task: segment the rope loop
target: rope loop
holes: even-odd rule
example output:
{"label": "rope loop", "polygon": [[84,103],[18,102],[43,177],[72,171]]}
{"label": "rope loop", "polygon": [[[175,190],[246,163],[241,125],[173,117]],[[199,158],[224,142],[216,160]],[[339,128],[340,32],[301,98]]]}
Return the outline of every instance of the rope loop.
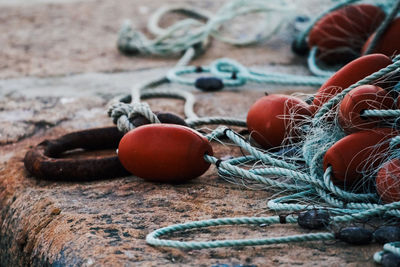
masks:
{"label": "rope loop", "polygon": [[[156,246],[165,246],[186,249],[203,249],[223,247],[254,246],[260,245],[277,244],[322,240],[330,240],[335,239],[335,235],[329,232],[321,233],[315,233],[296,235],[277,237],[252,239],[230,240],[195,242],[196,241],[189,242],[169,240],[161,240],[159,237],[166,234],[171,234],[175,232],[208,227],[215,226],[238,225],[250,225],[254,224],[259,225],[279,224],[281,220],[279,216],[272,216],[270,217],[249,217],[229,218],[225,218],[206,220],[173,225],[156,230],[146,236],[146,242],[151,245]],[[286,223],[293,223],[297,222],[297,219],[293,217],[286,217]]]}
{"label": "rope loop", "polygon": [[[123,24],[119,33],[118,43],[117,41],[118,48],[121,52],[131,54],[141,54],[165,56],[177,55],[192,47],[196,49],[196,54],[200,54],[207,46],[209,37],[213,37],[223,42],[233,45],[248,45],[262,42],[273,36],[285,24],[295,8],[284,0],[272,0],[268,1],[254,0],[236,0],[229,1],[223,6],[213,15],[204,10],[185,6],[173,6],[161,7],[150,19],[148,25],[150,32],[156,35],[155,39],[150,40],[141,32],[134,30],[129,20]],[[259,29],[254,35],[246,38],[240,37],[230,37],[223,34],[222,30],[226,24],[237,17],[247,15],[253,13],[264,13],[263,23],[260,23]],[[179,21],[165,29],[159,28],[158,23],[163,15],[170,12],[178,12],[190,16],[190,18]],[[228,26],[232,28],[232,23]]]}

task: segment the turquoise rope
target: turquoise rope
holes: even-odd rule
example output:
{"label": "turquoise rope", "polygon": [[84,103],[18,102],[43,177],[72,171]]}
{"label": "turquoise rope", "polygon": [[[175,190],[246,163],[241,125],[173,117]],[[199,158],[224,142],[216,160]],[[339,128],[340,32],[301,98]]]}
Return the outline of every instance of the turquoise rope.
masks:
{"label": "turquoise rope", "polygon": [[221,161],[215,157],[209,155],[205,155],[204,158],[207,162],[214,164],[219,163],[219,168],[221,168],[232,175],[236,175],[243,178],[258,182],[270,186],[270,188],[280,189],[284,189],[289,191],[293,191],[306,190],[310,188],[310,186],[303,186],[281,182],[265,177],[255,174],[249,171],[235,166],[223,161]]}
{"label": "turquoise rope", "polygon": [[390,252],[398,256],[400,256],[400,242],[393,242],[389,243],[386,243],[383,248],[385,252],[386,251]]}
{"label": "turquoise rope", "polygon": [[364,110],[361,114],[361,116],[366,117],[394,117],[396,118],[400,116],[400,109],[396,109],[394,110]]}
{"label": "turquoise rope", "polygon": [[347,93],[358,86],[371,83],[393,71],[397,70],[400,66],[400,54],[393,59],[393,63],[382,69],[364,78],[356,83],[345,89],[325,103],[324,104],[315,115],[313,121],[313,125],[314,127],[318,125],[322,116],[328,112],[337,104],[342,100]]}
{"label": "turquoise rope", "polygon": [[[262,72],[247,68],[235,61],[230,59],[223,58],[214,61],[210,66],[202,66],[200,74],[211,73],[213,77],[221,79],[225,87],[237,87],[242,86],[250,82],[261,84],[285,85],[300,86],[321,86],[326,81],[326,77],[319,77],[299,75],[284,74],[269,72]],[[198,73],[198,68],[194,66],[189,66],[185,67],[177,67],[172,69],[168,72],[167,77],[170,82],[191,86],[195,86],[196,79],[184,77],[186,75]],[[232,78],[233,73],[235,73],[236,78]]]}
{"label": "turquoise rope", "polygon": [[233,131],[227,128],[225,131],[226,136],[229,138],[236,144],[242,148],[246,150],[252,155],[263,162],[272,165],[272,166],[281,167],[291,170],[297,169],[298,167],[292,164],[286,162],[282,160],[275,159],[272,157],[267,153],[263,153],[253,147],[247,142]]}
{"label": "turquoise rope", "polygon": [[[316,233],[270,238],[247,239],[237,240],[208,241],[202,242],[187,242],[168,240],[163,240],[159,239],[160,236],[173,233],[179,231],[215,226],[236,225],[249,225],[253,224],[257,225],[264,224],[268,225],[273,224],[277,224],[280,220],[279,216],[272,216],[270,217],[252,217],[230,218],[224,218],[200,221],[173,225],[159,229],[151,233],[146,236],[146,242],[151,245],[156,246],[165,246],[186,249],[203,249],[223,247],[252,246],[274,244],[323,240],[331,240],[335,238],[335,235],[331,233]],[[285,220],[289,223],[295,223],[296,219],[288,216]]]}
{"label": "turquoise rope", "polygon": [[[318,151],[313,154],[310,167],[311,176],[298,170],[300,166],[281,160],[272,153],[262,152],[254,148],[240,136],[228,128],[220,127],[206,137],[210,140],[215,140],[223,135],[227,137],[235,144],[251,154],[231,160],[222,161],[213,156],[205,155],[204,160],[216,165],[220,174],[239,177],[270,186],[270,189],[282,190],[295,192],[294,194],[269,201],[267,205],[272,210],[289,210],[293,211],[314,208],[304,204],[284,203],[296,199],[313,199],[317,197],[329,205],[328,210],[336,214],[331,220],[336,223],[341,223],[362,220],[372,217],[381,216],[400,216],[400,202],[385,204],[375,204],[379,201],[375,193],[358,194],[344,191],[333,184],[330,178],[332,171],[330,167],[321,175],[321,160],[327,148],[339,139],[340,135],[334,133],[330,139],[320,135],[319,141],[324,144],[322,150],[320,142]],[[194,242],[187,242],[158,239],[163,235],[186,230],[215,226],[245,224],[271,224],[278,223],[279,217],[271,216],[272,217],[227,218],[194,222],[169,226],[157,230],[151,233],[145,239],[151,245],[190,249],[200,249],[221,247],[248,246],[275,244],[290,242],[299,242],[313,240],[330,240],[336,237],[331,233],[321,233],[272,238]],[[358,83],[374,80],[380,75],[384,75],[398,65],[397,58],[393,64],[369,76]],[[248,170],[236,166],[260,160],[271,166],[264,168],[255,168]],[[282,182],[266,177],[268,176],[290,177],[290,181]],[[399,143],[400,136],[391,139],[392,148]],[[288,222],[294,223],[297,219],[293,216],[288,218]],[[316,206],[323,209],[323,206]]]}
{"label": "turquoise rope", "polygon": [[[250,225],[255,224],[257,225],[264,224],[268,225],[280,223],[281,220],[279,216],[271,216],[269,217],[251,217],[229,218],[225,218],[205,220],[173,225],[161,228],[150,233],[146,237],[146,242],[151,245],[156,246],[163,246],[186,249],[205,249],[221,247],[251,246],[275,244],[310,241],[325,240],[331,240],[335,239],[335,234],[327,232],[316,233],[269,238],[212,241],[196,242],[197,241],[188,242],[168,240],[162,240],[158,237],[168,234],[171,234],[180,231],[190,230],[209,227],[232,225]],[[337,216],[333,218],[333,221],[338,222],[347,222],[364,219],[385,213],[388,209],[395,208],[400,208],[400,202],[395,202],[381,207],[355,213],[348,215]],[[399,253],[400,242],[397,242],[393,245],[385,245],[387,250],[389,249]],[[294,223],[298,220],[293,216],[288,216],[285,221],[288,223]]]}
{"label": "turquoise rope", "polygon": [[[343,135],[339,132],[334,132],[311,141],[306,139],[303,149],[303,155],[310,173],[292,157],[283,159],[278,155],[256,149],[241,137],[232,131],[225,128],[219,128],[206,136],[210,140],[216,140],[224,134],[233,142],[251,155],[224,161],[205,154],[205,160],[217,166],[220,175],[239,177],[263,184],[272,189],[295,192],[294,194],[269,201],[267,205],[272,210],[301,210],[313,208],[324,208],[335,214],[333,222],[348,222],[376,216],[393,216],[400,217],[400,203],[394,203],[383,205],[378,203],[377,195],[373,193],[358,194],[345,191],[333,184],[330,177],[332,172],[330,167],[323,173],[321,163],[326,150]],[[168,246],[195,249],[232,246],[262,245],[313,240],[329,240],[334,239],[333,233],[323,233],[273,238],[217,241],[211,242],[183,242],[158,239],[162,235],[179,231],[211,226],[241,224],[278,223],[279,216],[262,218],[229,218],[196,222],[162,228],[148,235],[146,239],[148,243],[157,246]],[[202,68],[202,73],[209,73],[215,77],[222,79],[225,86],[241,86],[249,82],[264,84],[296,85],[317,86],[322,85],[331,73],[319,68],[316,62],[316,49],[312,49],[309,58],[309,67],[311,72],[322,77],[307,77],[274,73],[265,73],[247,68],[237,62],[227,59],[220,59]],[[369,76],[348,88],[326,103],[317,114],[312,126],[319,126],[319,119],[344,97],[347,92],[358,85],[368,83],[399,67],[398,61],[400,57],[396,57],[393,64]],[[184,114],[189,114],[187,121],[192,128],[205,124],[227,124],[245,127],[245,121],[232,118],[209,117],[198,118],[194,112],[188,109]],[[175,82],[192,86],[196,81],[183,76],[198,72],[199,68],[191,66],[185,67],[179,66],[169,72],[167,78],[161,81]],[[363,116],[394,117],[398,116],[398,110],[388,110],[378,111],[366,110]],[[171,97],[184,99],[189,108],[193,108],[194,101],[190,101],[188,97],[173,91],[161,93],[164,97],[171,93]],[[259,161],[271,167],[255,168],[247,170],[238,165]],[[297,199],[325,203],[324,205],[311,206],[291,202]],[[142,95],[145,99],[146,93],[150,97],[160,96],[160,91],[143,91]],[[396,152],[395,146],[400,142],[399,137],[392,139],[392,146]],[[288,216],[287,221],[293,224],[296,220],[296,216]],[[284,182],[272,178],[277,176],[290,178]],[[188,57],[192,58],[195,52],[188,51]],[[343,2],[338,4],[336,8],[343,6]],[[346,1],[346,3],[357,1]]]}
{"label": "turquoise rope", "polygon": [[400,136],[395,136],[397,137],[392,138],[390,144],[390,148],[393,150],[398,149],[397,147],[400,143]]}
{"label": "turquoise rope", "polygon": [[382,256],[387,252],[395,254],[395,255],[400,257],[400,242],[396,241],[398,242],[392,242],[384,244],[383,249],[382,251],[379,251],[375,253],[373,257],[375,262],[379,264],[383,263],[382,262]]}
{"label": "turquoise rope", "polygon": [[319,48],[315,46],[311,48],[307,61],[309,70],[315,75],[329,78],[330,77],[336,72],[334,71],[330,71],[324,70],[319,67],[317,63],[316,57],[318,49]]}

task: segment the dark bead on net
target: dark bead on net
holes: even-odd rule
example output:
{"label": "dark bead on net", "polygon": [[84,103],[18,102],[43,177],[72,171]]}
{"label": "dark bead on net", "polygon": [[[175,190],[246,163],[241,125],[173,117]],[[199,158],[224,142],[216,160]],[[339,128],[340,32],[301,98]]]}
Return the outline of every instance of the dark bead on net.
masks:
{"label": "dark bead on net", "polygon": [[400,227],[396,226],[382,226],[375,230],[375,231],[373,235],[376,242],[382,244],[388,243],[391,242],[400,241]]}
{"label": "dark bead on net", "polygon": [[232,72],[231,79],[237,79],[237,72]]}
{"label": "dark bead on net", "polygon": [[312,209],[314,210],[310,210],[302,212],[298,215],[298,219],[297,220],[300,227],[307,229],[320,229],[325,227],[329,224],[330,220],[330,217],[328,212],[324,210],[316,209]]}
{"label": "dark bead on net", "polygon": [[297,43],[296,39],[292,41],[291,47],[292,51],[296,54],[300,56],[304,56],[308,54],[309,52],[309,47],[305,44],[297,45]]}
{"label": "dark bead on net", "polygon": [[336,235],[336,238],[349,244],[356,245],[362,245],[369,244],[372,240],[373,236],[372,231],[369,230],[361,227],[349,227],[341,229]]}
{"label": "dark bead on net", "polygon": [[400,257],[396,255],[393,253],[389,252],[385,252],[382,256],[381,262],[382,266],[387,267],[399,267],[400,265]]}
{"label": "dark bead on net", "polygon": [[199,77],[195,82],[195,87],[203,91],[209,92],[216,91],[223,89],[224,85],[222,80],[218,78],[212,77]]}

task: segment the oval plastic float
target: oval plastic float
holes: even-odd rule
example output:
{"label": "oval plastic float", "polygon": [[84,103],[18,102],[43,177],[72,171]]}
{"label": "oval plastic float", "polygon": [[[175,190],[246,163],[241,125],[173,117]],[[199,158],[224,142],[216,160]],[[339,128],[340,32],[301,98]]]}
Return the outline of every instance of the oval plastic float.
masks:
{"label": "oval plastic float", "polygon": [[394,108],[394,99],[384,90],[380,87],[372,85],[363,85],[353,89],[345,96],[340,105],[338,120],[343,130],[348,133],[374,128],[376,128],[381,120],[380,118],[372,118],[362,117],[363,110],[388,109]]}
{"label": "oval plastic float", "polygon": [[315,24],[308,37],[308,43],[309,47],[317,46],[320,53],[320,58],[327,62],[342,62],[349,58],[355,58],[360,52],[363,44],[368,38],[378,27],[385,17],[385,14],[379,7],[367,4],[360,4],[358,5],[349,5],[332,12],[328,14]]}
{"label": "oval plastic float", "polygon": [[353,84],[373,73],[391,64],[392,62],[390,58],[382,54],[372,54],[363,56],[349,63],[342,68],[338,71],[322,85],[315,95],[313,102],[313,112],[317,111],[322,105],[328,101],[333,97],[339,93]]}
{"label": "oval plastic float", "polygon": [[[375,47],[372,51],[374,53],[381,53],[391,57],[395,55],[400,54],[400,17],[392,21],[388,28],[387,28],[385,32],[378,41]],[[366,53],[365,52],[375,35],[375,33],[369,37],[369,38],[364,45],[362,49],[362,54]]]}
{"label": "oval plastic float", "polygon": [[395,202],[400,201],[400,159],[394,159],[387,162],[379,169],[376,179],[376,183],[377,191],[383,201],[387,203]]}
{"label": "oval plastic float", "polygon": [[325,171],[328,166],[331,166],[333,171],[332,182],[337,185],[349,186],[353,185],[362,178],[364,173],[368,173],[375,170],[384,160],[389,148],[389,139],[399,134],[399,133],[390,128],[380,128],[372,130],[367,130],[354,133],[343,138],[334,144],[326,153],[323,160],[323,166]]}
{"label": "oval plastic float", "polygon": [[211,165],[204,160],[204,154],[213,155],[213,150],[208,140],[197,132],[187,127],[178,125],[159,124],[143,125],[129,132],[120,140],[118,151],[118,156],[122,164],[128,171],[137,176],[150,181],[175,183],[184,182],[202,175]]}
{"label": "oval plastic float", "polygon": [[289,139],[298,137],[300,133],[295,129],[304,122],[305,117],[311,116],[310,106],[302,100],[298,98],[286,95],[278,94],[274,94],[265,96],[255,102],[248,112],[247,119],[247,125],[253,139],[264,148],[280,146],[287,137]]}

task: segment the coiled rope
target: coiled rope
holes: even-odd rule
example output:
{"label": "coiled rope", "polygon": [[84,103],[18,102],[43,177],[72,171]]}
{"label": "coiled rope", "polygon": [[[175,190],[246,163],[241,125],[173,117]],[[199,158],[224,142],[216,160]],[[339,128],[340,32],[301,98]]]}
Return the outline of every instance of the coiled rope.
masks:
{"label": "coiled rope", "polygon": [[[158,123],[149,106],[140,102],[140,98],[155,97],[171,97],[183,99],[185,103],[184,112],[190,127],[197,127],[204,124],[222,124],[246,127],[245,121],[232,118],[214,117],[199,118],[194,111],[195,98],[191,93],[180,90],[156,90],[152,88],[168,82],[193,86],[197,80],[183,76],[196,73],[209,73],[223,81],[224,86],[231,87],[241,86],[249,82],[284,85],[320,86],[333,72],[321,69],[317,64],[316,58],[317,50],[312,47],[308,61],[309,70],[315,75],[308,77],[276,73],[266,73],[247,68],[235,61],[228,59],[218,59],[208,66],[200,67],[186,66],[190,59],[197,55],[207,44],[210,36],[231,44],[238,45],[250,44],[269,37],[283,25],[284,20],[280,20],[276,25],[259,38],[240,40],[224,38],[220,31],[221,25],[237,16],[253,12],[283,12],[289,10],[275,3],[265,6],[265,1],[232,1],[219,10],[214,17],[204,11],[173,7],[161,10],[153,16],[149,23],[150,31],[159,36],[154,40],[149,40],[142,34],[125,25],[121,30],[118,43],[120,51],[167,56],[186,51],[179,64],[166,75],[147,84],[133,88],[130,98],[125,98],[125,103],[117,103],[111,106],[109,113],[120,130],[125,131],[135,128],[129,120],[138,113],[153,123]],[[204,159],[216,166],[219,175],[238,177],[263,184],[272,190],[292,192],[293,194],[270,200],[267,204],[270,209],[276,211],[295,211],[319,208],[327,209],[334,216],[332,222],[340,223],[356,221],[378,216],[389,216],[400,217],[400,202],[381,204],[375,192],[368,192],[359,194],[345,191],[331,183],[332,168],[322,171],[322,159],[327,149],[343,136],[333,125],[330,133],[321,134],[316,138],[304,141],[301,156],[283,158],[277,153],[258,150],[242,137],[229,128],[220,127],[206,136],[211,141],[225,136],[249,155],[227,160],[223,160],[205,154]],[[279,216],[264,217],[225,218],[178,224],[159,229],[147,235],[146,240],[150,245],[190,249],[261,245],[318,240],[330,240],[336,238],[333,233],[327,232],[272,238],[194,242],[188,242],[160,239],[164,235],[186,230],[223,225],[273,224],[282,223]],[[313,119],[310,130],[323,129],[324,123],[322,119],[350,90],[360,85],[367,84],[391,72],[400,68],[400,56],[393,58],[393,64],[370,75],[347,88],[323,105]],[[171,11],[177,11],[206,21],[205,25],[192,19],[181,21],[166,29],[161,29],[157,23],[163,15]],[[312,23],[299,35],[294,44],[299,49],[306,47],[306,38],[314,24],[329,12],[361,0],[347,0],[338,3],[314,19]],[[392,6],[391,11],[379,28],[367,52],[371,52],[378,40],[400,9],[400,0]],[[362,115],[366,117],[396,117],[400,115],[398,110],[365,110]],[[399,155],[400,136],[391,139],[391,147],[393,155]],[[384,245],[384,250],[400,255],[399,243]],[[249,162],[262,162],[263,168],[245,169],[239,165]],[[306,199],[320,204],[311,206],[294,202],[299,199]],[[291,215],[285,218],[285,223],[295,223],[297,219],[296,215]],[[384,252],[375,253],[374,259],[379,263]],[[283,176],[290,179],[282,181],[274,178]],[[299,164],[299,159],[307,164]]]}
{"label": "coiled rope", "polygon": [[[177,55],[192,47],[196,49],[196,54],[200,54],[207,45],[209,37],[213,37],[223,42],[234,45],[248,45],[265,41],[274,35],[287,22],[294,7],[283,0],[272,0],[268,1],[256,0],[235,0],[229,2],[223,6],[213,15],[207,11],[192,7],[178,6],[164,7],[158,10],[150,19],[148,25],[149,31],[157,37],[153,40],[150,40],[142,33],[133,29],[129,21],[125,22],[120,31],[118,41],[118,47],[120,51],[130,54],[135,53],[165,56]],[[222,31],[224,24],[231,24],[232,20],[238,17],[255,13],[264,14],[262,23],[258,25],[259,28],[255,35],[244,39],[225,36]],[[177,12],[190,16],[192,18],[179,21],[164,30],[158,26],[160,20],[162,16],[170,12]]]}

